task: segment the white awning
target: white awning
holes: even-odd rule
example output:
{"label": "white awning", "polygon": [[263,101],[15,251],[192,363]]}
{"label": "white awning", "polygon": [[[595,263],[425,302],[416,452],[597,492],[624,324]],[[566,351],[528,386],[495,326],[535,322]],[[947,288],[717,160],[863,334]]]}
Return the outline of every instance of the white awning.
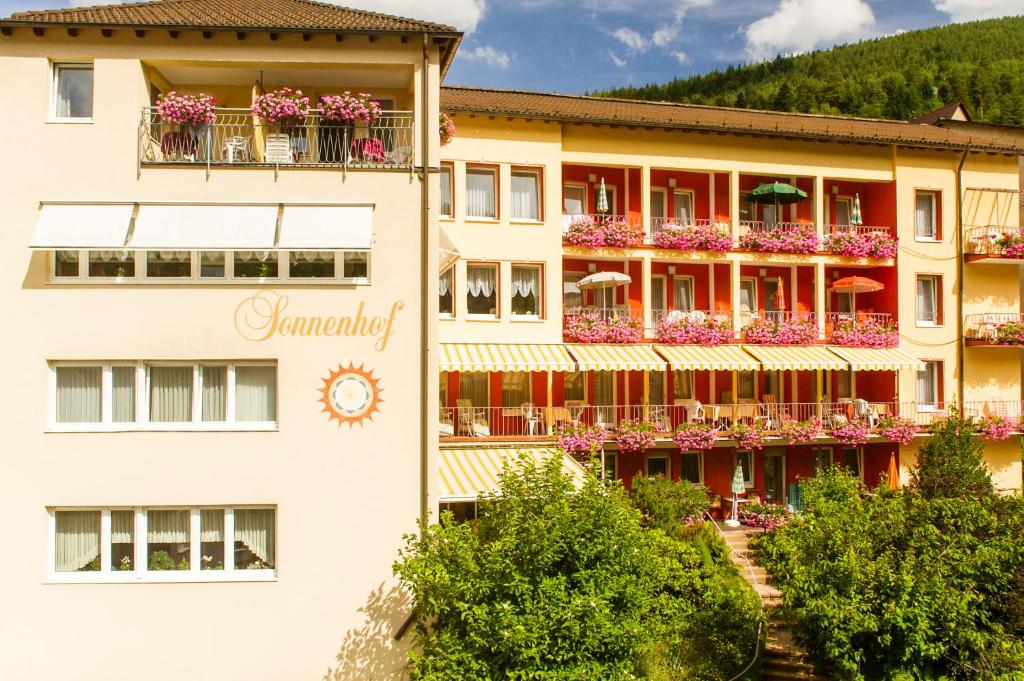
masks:
{"label": "white awning", "polygon": [[273,205],[254,206],[236,205],[140,205],[129,247],[141,249],[191,250],[196,249],[216,250],[227,249],[250,250],[269,250],[275,247],[278,207]]}
{"label": "white awning", "polygon": [[439,247],[438,251],[439,257],[439,274],[443,274],[447,270],[454,265],[460,256],[459,252],[444,229],[440,228],[438,234]]}
{"label": "white awning", "polygon": [[133,209],[133,204],[103,205],[77,204],[44,204],[41,209],[30,247],[36,249],[77,249],[81,248],[111,250],[124,249]]}
{"label": "white awning", "polygon": [[332,249],[370,249],[372,245],[373,206],[285,206],[281,226],[279,247],[285,249],[325,250]]}

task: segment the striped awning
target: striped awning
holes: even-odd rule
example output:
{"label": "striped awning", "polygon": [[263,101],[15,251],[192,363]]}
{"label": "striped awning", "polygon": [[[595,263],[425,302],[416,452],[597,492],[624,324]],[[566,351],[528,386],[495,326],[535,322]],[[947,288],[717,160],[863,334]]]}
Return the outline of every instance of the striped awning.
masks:
{"label": "striped awning", "polygon": [[441,343],[440,348],[440,370],[445,371],[479,372],[496,371],[575,371],[575,364],[563,345],[547,344],[494,344],[472,343]]}
{"label": "striped awning", "polygon": [[626,370],[639,371],[643,370],[662,371],[666,370],[667,364],[654,350],[651,345],[611,344],[570,344],[565,346],[576,360],[581,371],[592,370]]}
{"label": "striped awning", "polygon": [[741,346],[728,344],[715,346],[689,345],[654,345],[656,352],[666,359],[673,370],[725,370],[750,371],[760,369],[760,364],[756,359],[744,351]]}
{"label": "striped awning", "polygon": [[886,371],[906,369],[919,370],[924,370],[924,362],[913,358],[894,348],[859,348],[835,346],[828,346],[831,351],[848,362],[852,371]]}
{"label": "striped awning", "polygon": [[844,370],[848,368],[848,363],[840,357],[830,352],[828,348],[821,345],[793,346],[742,345],[742,347],[759,361],[762,369],[767,370]]}
{"label": "striped awning", "polygon": [[582,466],[570,457],[554,449],[529,448],[467,449],[439,449],[439,475],[440,479],[439,498],[440,502],[469,501],[477,499],[483,493],[500,493],[499,477],[505,460],[515,461],[521,453],[539,464],[547,461],[552,456],[562,457],[562,470],[581,486],[585,475]]}

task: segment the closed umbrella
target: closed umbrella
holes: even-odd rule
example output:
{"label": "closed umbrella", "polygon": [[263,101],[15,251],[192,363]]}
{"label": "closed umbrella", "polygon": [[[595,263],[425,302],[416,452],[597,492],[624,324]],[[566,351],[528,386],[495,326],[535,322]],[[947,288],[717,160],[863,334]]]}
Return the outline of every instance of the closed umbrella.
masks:
{"label": "closed umbrella", "polygon": [[783,279],[780,275],[777,280],[777,287],[774,296],[773,302],[776,310],[783,311],[786,309]]}
{"label": "closed umbrella", "polygon": [[861,225],[863,224],[859,194],[860,193],[856,193],[854,199],[851,215],[851,225]]}
{"label": "closed umbrella", "polygon": [[596,211],[603,214],[608,213],[609,209],[608,198],[605,180],[602,176],[600,183],[596,203]]}
{"label": "closed umbrella", "polygon": [[856,293],[868,293],[884,290],[885,286],[880,282],[866,277],[858,276],[851,276],[836,280],[830,287],[833,292],[842,293],[851,293],[853,297],[853,311],[856,312]]}
{"label": "closed umbrella", "polygon": [[900,489],[899,470],[897,463],[895,452],[891,453],[888,469],[887,480],[889,488],[894,491]]}
{"label": "closed umbrella", "polygon": [[737,463],[731,485],[731,490],[733,494],[731,517],[727,522],[727,524],[734,527],[739,525],[738,516],[738,495],[746,493],[745,480],[742,464]]}

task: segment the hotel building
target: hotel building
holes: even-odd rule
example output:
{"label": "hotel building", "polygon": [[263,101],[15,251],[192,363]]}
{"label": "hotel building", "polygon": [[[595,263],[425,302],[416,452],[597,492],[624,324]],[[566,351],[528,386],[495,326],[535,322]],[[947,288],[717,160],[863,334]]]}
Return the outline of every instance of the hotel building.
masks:
{"label": "hotel building", "polygon": [[[148,3],[21,13],[0,21],[0,117],[8,131],[5,206],[3,297],[13,386],[4,396],[9,464],[0,491],[12,548],[4,575],[0,679],[400,679],[408,601],[390,575],[403,536],[442,507],[467,515],[481,491],[493,489],[501,462],[518,451],[550,456],[559,431],[604,426],[604,469],[628,484],[637,473],[701,482],[723,497],[738,463],[751,496],[794,504],[798,479],[833,461],[875,485],[894,459],[904,479],[930,422],[954,409],[1013,422],[1014,435],[988,445],[986,457],[1000,490],[1020,490],[1020,349],[1003,343],[1020,320],[1019,253],[1003,236],[1018,234],[1018,141],[934,124],[848,119],[441,86],[462,34],[449,27],[300,0],[158,0]],[[650,424],[656,443],[642,453],[620,453],[613,431],[626,421]],[[674,430],[691,421],[718,428],[713,449],[684,452],[673,441]],[[786,422],[816,419],[824,424],[815,442],[790,445],[778,435]],[[903,446],[876,431],[884,418],[912,419],[922,434]],[[730,434],[742,422],[765,430],[765,447],[745,451]],[[368,93],[382,110],[353,120],[350,94]],[[835,436],[852,422],[870,425],[863,442],[849,447]],[[309,97],[309,114],[288,116],[285,87]],[[439,111],[452,115],[457,136],[440,146]],[[217,98],[203,104],[174,97],[200,93]]]}

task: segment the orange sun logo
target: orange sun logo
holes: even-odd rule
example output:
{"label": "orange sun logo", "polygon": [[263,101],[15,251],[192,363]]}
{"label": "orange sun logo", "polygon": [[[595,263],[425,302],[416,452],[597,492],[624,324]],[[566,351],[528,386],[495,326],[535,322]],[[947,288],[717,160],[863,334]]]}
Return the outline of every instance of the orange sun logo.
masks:
{"label": "orange sun logo", "polygon": [[342,423],[352,426],[372,419],[374,413],[379,413],[378,405],[383,401],[380,397],[379,379],[375,379],[372,372],[364,369],[362,365],[358,368],[351,364],[346,368],[339,365],[338,370],[330,372],[329,376],[323,379],[320,402],[325,406],[322,411],[328,413],[330,419],[338,421],[339,429]]}

